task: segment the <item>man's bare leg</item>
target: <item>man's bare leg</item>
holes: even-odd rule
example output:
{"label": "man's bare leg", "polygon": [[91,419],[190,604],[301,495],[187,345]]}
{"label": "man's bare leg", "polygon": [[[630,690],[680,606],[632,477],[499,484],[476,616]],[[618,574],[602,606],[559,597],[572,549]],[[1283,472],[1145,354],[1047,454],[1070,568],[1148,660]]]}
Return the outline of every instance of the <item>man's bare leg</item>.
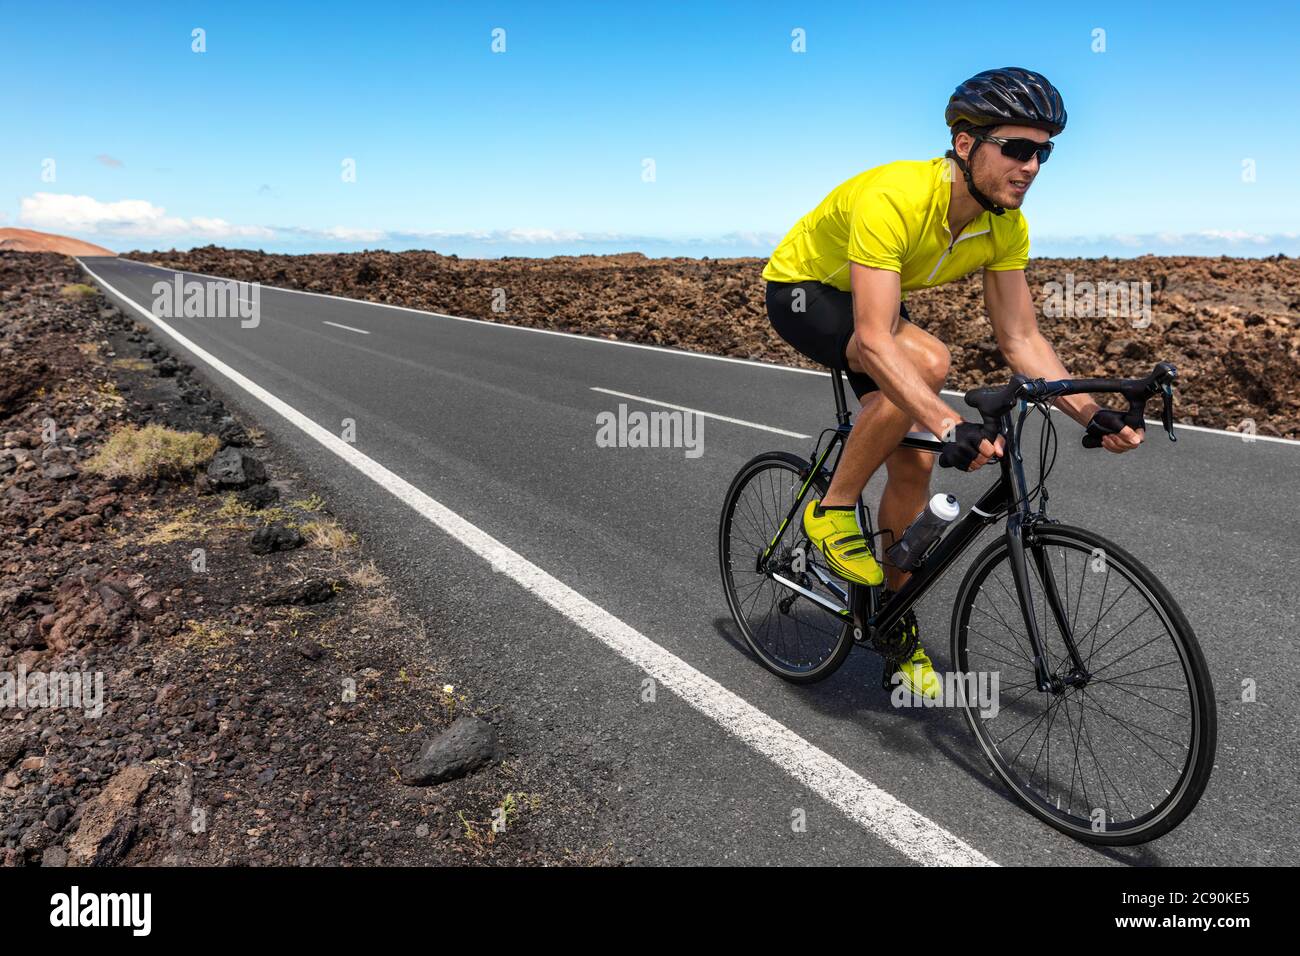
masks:
{"label": "man's bare leg", "polygon": [[897,407],[880,392],[871,392],[862,399],[862,407],[843,450],[830,486],[823,500],[824,505],[852,505],[856,503],[870,478],[892,453],[897,451],[899,443],[911,428],[912,416]]}
{"label": "man's bare leg", "polygon": [[[903,438],[915,426],[911,418],[879,392],[872,392],[865,397],[823,503],[827,505],[851,505],[856,503],[870,478],[881,465],[887,463],[888,477],[878,514],[880,527],[894,533],[883,537],[886,543],[901,535],[909,523],[925,505],[929,495],[929,482],[934,456],[925,452],[897,447]],[[942,388],[949,366],[949,352],[938,339],[904,320],[895,336],[904,353],[936,392]],[[886,568],[886,584],[892,591],[900,588],[909,575],[894,568]],[[851,341],[846,353],[850,369],[865,371],[858,357],[855,343]]]}
{"label": "man's bare leg", "polygon": [[[877,517],[881,529],[887,529],[893,533],[882,536],[882,547],[886,547],[901,536],[913,519],[925,508],[930,495],[930,478],[936,455],[919,450],[898,448],[886,460],[888,479],[882,495]],[[886,587],[893,592],[899,590],[911,574],[891,565],[885,565]]]}

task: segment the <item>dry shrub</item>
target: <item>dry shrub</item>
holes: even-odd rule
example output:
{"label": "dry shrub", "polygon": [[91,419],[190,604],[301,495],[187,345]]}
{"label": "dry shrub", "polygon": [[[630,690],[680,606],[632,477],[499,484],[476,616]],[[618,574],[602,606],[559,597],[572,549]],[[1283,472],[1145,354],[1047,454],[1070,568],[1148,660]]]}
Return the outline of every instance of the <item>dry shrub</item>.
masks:
{"label": "dry shrub", "polygon": [[118,477],[140,478],[187,476],[212,459],[221,444],[217,437],[194,432],[179,432],[154,423],[141,427],[131,425],[116,431],[97,454],[87,461],[85,469],[109,478]]}
{"label": "dry shrub", "polygon": [[378,588],[385,583],[385,579],[373,559],[347,570],[345,576],[349,583],[355,588],[359,590]]}
{"label": "dry shrub", "polygon": [[351,536],[332,519],[322,519],[305,523],[300,530],[311,545],[324,550],[335,551],[346,550],[351,547],[353,542]]}

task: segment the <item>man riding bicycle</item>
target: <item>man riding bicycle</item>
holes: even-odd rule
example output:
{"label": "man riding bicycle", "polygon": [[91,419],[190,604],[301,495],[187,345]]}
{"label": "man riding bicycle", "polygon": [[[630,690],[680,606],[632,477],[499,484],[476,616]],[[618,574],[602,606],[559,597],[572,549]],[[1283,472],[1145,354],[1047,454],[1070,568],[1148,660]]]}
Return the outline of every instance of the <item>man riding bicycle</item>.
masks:
{"label": "man riding bicycle", "polygon": [[[1060,94],[1043,75],[1016,67],[981,72],[956,88],[946,109],[952,149],[930,161],[898,161],[867,170],[837,186],[783,238],[763,271],[769,317],[777,333],[802,354],[844,372],[862,406],[825,497],[807,504],[802,527],[835,575],[854,583],[900,589],[908,575],[891,566],[886,574],[873,556],[856,518],[856,504],[871,475],[884,463],[888,477],[879,508],[879,525],[898,538],[927,503],[933,458],[928,452],[898,447],[908,431],[928,431],[946,440],[942,461],[973,472],[1001,453],[1004,439],[990,440],[939,397],[951,360],[945,344],[912,323],[902,299],[907,292],[955,281],[983,267],[985,303],[1000,351],[1013,371],[1032,378],[1063,379],[1071,377],[1038,327],[1034,303],[1024,273],[1029,251],[1028,227],[1018,208],[1068,119]],[[1087,394],[1060,398],[1059,406],[1116,454],[1138,447],[1144,434],[1124,424],[1120,412],[1103,408]],[[937,698],[941,683],[919,641],[911,659],[900,664],[901,681],[915,693]],[[900,640],[916,631],[911,612],[902,620]]]}

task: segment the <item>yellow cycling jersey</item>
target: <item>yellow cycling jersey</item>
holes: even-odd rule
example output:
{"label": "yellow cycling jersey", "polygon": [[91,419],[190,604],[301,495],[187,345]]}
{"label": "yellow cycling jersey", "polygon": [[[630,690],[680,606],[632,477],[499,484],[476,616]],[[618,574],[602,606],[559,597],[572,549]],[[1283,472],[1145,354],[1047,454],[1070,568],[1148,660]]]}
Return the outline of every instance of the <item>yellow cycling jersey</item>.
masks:
{"label": "yellow cycling jersey", "polygon": [[862,172],[833,189],[816,208],[799,220],[777,247],[762,273],[764,280],[780,282],[819,281],[850,292],[850,262],[897,272],[904,292],[951,282],[982,268],[998,271],[1022,270],[1028,261],[1029,241],[1027,223],[1019,210],[1008,210],[1000,217],[985,211],[971,221],[954,241],[947,224],[953,169],[950,160],[942,157],[927,161],[897,161]]}

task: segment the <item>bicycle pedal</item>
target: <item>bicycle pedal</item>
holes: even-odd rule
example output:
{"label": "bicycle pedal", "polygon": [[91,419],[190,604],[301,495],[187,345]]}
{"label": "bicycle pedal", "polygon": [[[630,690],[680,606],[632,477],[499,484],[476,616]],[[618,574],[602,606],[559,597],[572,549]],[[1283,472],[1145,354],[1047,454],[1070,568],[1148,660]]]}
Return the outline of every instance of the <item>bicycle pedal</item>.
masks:
{"label": "bicycle pedal", "polygon": [[882,658],[882,670],[881,689],[887,692],[892,690],[893,684],[893,676],[898,670],[898,666],[897,661],[889,657]]}

